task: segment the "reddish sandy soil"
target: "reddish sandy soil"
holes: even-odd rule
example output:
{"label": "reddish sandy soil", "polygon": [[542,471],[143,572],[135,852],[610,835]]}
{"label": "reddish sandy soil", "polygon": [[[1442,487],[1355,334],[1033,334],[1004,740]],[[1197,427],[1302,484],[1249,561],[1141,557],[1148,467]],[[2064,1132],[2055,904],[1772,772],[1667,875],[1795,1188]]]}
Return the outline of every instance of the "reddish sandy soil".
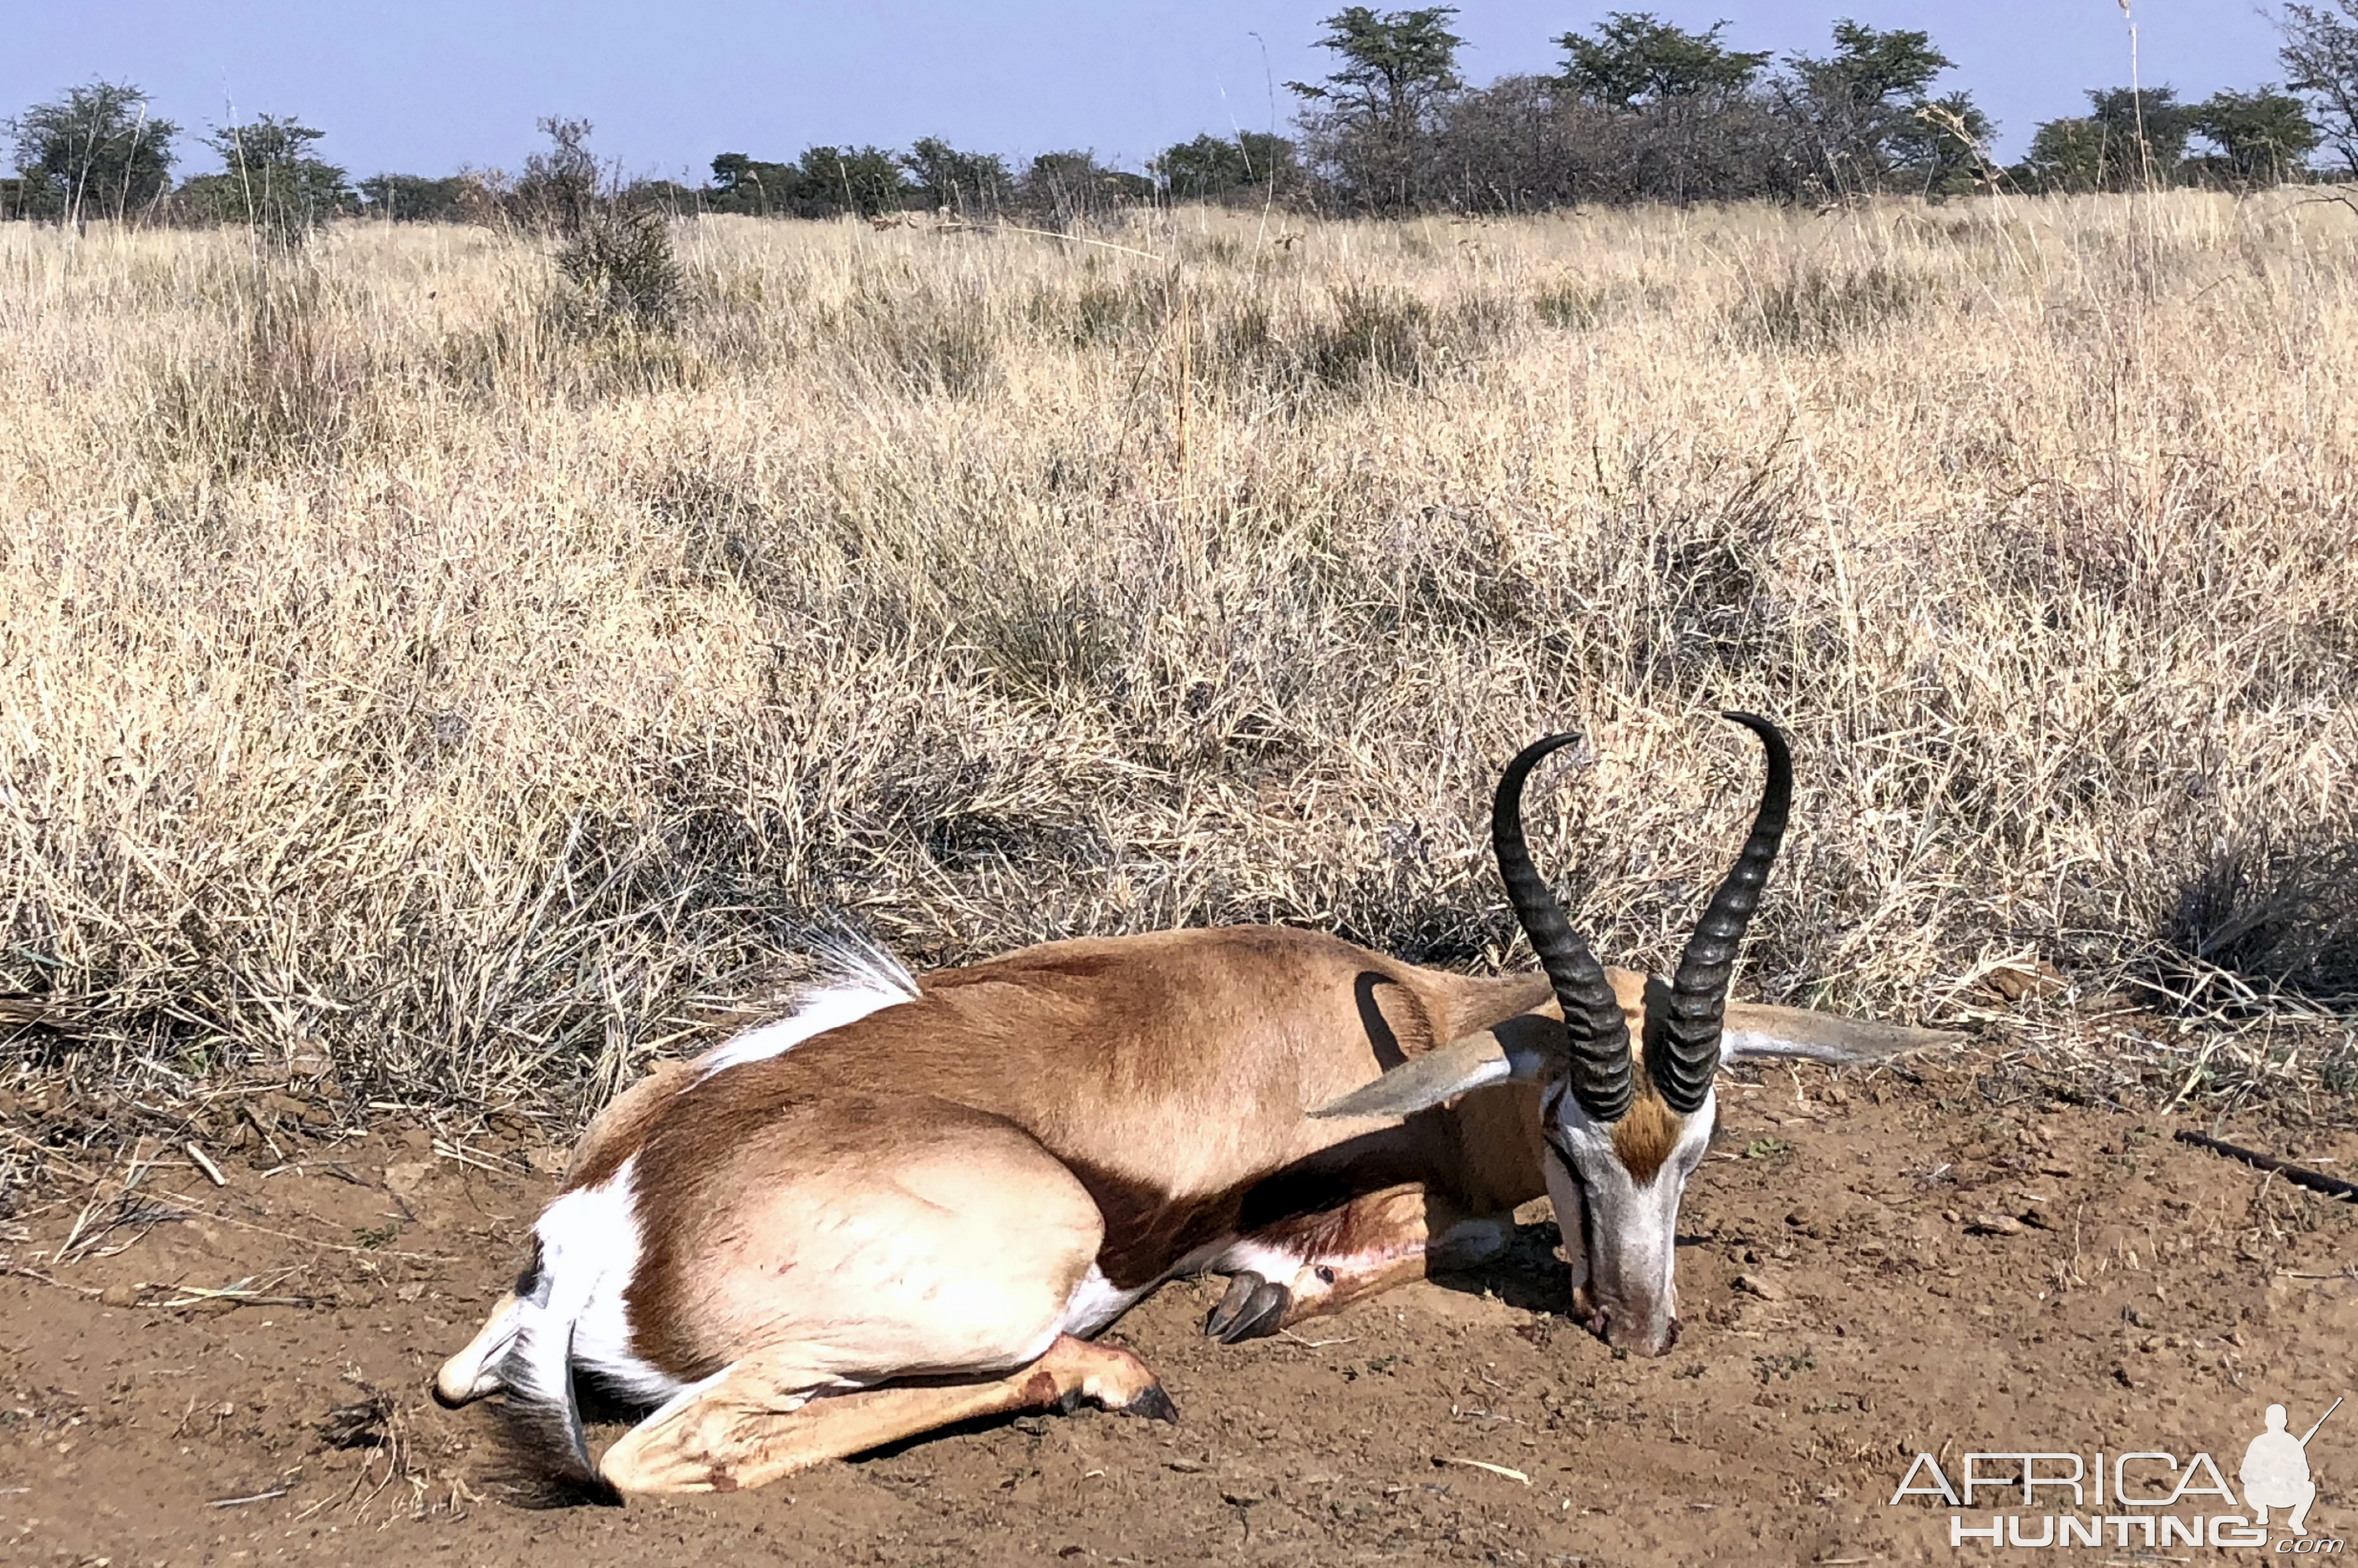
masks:
{"label": "reddish sandy soil", "polygon": [[[438,1411],[426,1391],[434,1364],[466,1339],[517,1261],[516,1237],[548,1187],[552,1151],[479,1129],[440,1155],[426,1128],[341,1141],[298,1131],[290,1101],[256,1096],[244,1149],[219,1138],[220,1188],[175,1152],[118,1201],[131,1149],[63,1166],[0,1227],[0,1563],[517,1563],[1181,1562],[1852,1563],[1949,1558],[1947,1508],[1887,1502],[1917,1450],[2209,1451],[2231,1478],[2267,1401],[2289,1404],[2298,1429],[2352,1386],[2358,1302],[2358,1211],[2169,1140],[2177,1120],[2015,1099],[1970,1059],[1874,1082],[1779,1072],[1726,1091],[1722,1137],[1688,1197],[1680,1273],[1687,1333],[1666,1359],[1620,1359],[1564,1321],[1552,1227],[1536,1219],[1507,1267],[1403,1290],[1289,1336],[1224,1348],[1196,1332],[1217,1282],[1172,1285],[1113,1331],[1158,1369],[1183,1412],[1176,1427],[1089,1412],[995,1422],[806,1473],[756,1494],[541,1514],[507,1506],[483,1482],[485,1415]],[[2358,1417],[2347,1406],[2311,1444],[2320,1534],[2358,1537]],[[2358,1137],[2247,1115],[2225,1134],[2349,1170]],[[0,1127],[16,1150],[56,1134],[37,1097]]]}

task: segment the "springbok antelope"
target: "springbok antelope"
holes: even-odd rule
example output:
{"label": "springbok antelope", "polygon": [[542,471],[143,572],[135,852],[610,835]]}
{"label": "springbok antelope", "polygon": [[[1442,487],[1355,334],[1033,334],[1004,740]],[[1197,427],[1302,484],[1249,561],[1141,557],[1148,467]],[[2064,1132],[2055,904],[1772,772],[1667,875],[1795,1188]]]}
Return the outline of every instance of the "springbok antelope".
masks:
{"label": "springbok antelope", "polygon": [[[736,1489],[978,1415],[1088,1400],[1146,1417],[1176,1417],[1155,1376],[1131,1354],[1089,1338],[1174,1274],[1210,1270],[1233,1276],[1206,1330],[1228,1342],[1269,1333],[1433,1271],[1479,1263],[1509,1245],[1515,1206],[1543,1193],[1554,1199],[1579,1316],[1611,1345],[1658,1356],[1674,1342],[1674,1218],[1713,1129],[1714,1072],[1745,1055],[1872,1058],[1949,1037],[1726,1000],[1732,962],[1784,829],[1792,776],[1785,741],[1767,720],[1734,713],[1767,747],[1768,784],[1751,834],[1668,983],[1600,967],[1535,871],[1521,831],[1521,792],[1532,766],[1572,737],[1541,740],[1507,767],[1493,808],[1494,848],[1510,901],[1546,972],[1486,979],[1434,971],[1302,930],[1244,927],[1055,942],[915,979],[881,955],[853,956],[793,1013],[637,1084],[594,1121],[533,1232],[531,1261],[473,1341],[440,1368],[436,1391],[449,1404],[503,1391],[510,1431],[554,1495],[616,1502],[620,1493]],[[593,1465],[576,1407],[575,1373],[652,1411]]]}

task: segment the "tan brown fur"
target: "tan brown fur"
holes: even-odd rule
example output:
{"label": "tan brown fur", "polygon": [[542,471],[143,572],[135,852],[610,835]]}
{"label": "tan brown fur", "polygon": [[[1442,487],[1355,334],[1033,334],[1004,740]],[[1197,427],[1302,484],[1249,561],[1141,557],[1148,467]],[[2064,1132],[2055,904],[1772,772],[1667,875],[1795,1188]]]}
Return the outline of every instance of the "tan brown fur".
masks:
{"label": "tan brown fur", "polygon": [[[687,1447],[735,1457],[646,1460],[646,1427],[622,1448],[617,1471],[670,1487],[741,1485],[869,1433],[905,1437],[943,1411],[1000,1410],[1071,1391],[1068,1366],[1023,1374],[1074,1322],[1083,1289],[1139,1292],[1178,1270],[1228,1255],[1252,1309],[1218,1332],[1262,1333],[1437,1268],[1466,1266],[1503,1248],[1516,1206],[1548,1191],[1539,1087],[1504,1082],[1375,1123],[1307,1115],[1413,1058],[1487,1033],[1520,1049],[1561,1028],[1545,978],[1472,979],[1418,968],[1313,932],[1243,927],[1057,943],[923,978],[916,993],[766,1058],[658,1069],[598,1117],[575,1156],[568,1190],[608,1184],[626,1169],[638,1251],[618,1277],[631,1355],[676,1385],[721,1377],[657,1424],[698,1435]],[[1615,1152],[1639,1183],[1650,1182],[1677,1146],[1682,1122],[1646,1087],[1613,1133]],[[1637,1040],[1644,1037],[1645,979],[1608,970]],[[443,1380],[477,1389],[483,1336]],[[935,1372],[953,1379],[951,1393],[876,1388]],[[1729,1023],[1775,1031],[1777,1011],[1736,1008]],[[1292,1271],[1273,1294],[1250,1270]],[[812,1417],[778,1414],[816,1393]],[[738,1384],[772,1390],[745,1405]]]}
{"label": "tan brown fur", "polygon": [[656,1062],[645,1076],[630,1086],[594,1118],[572,1152],[560,1183],[560,1191],[603,1182],[639,1146],[669,1100],[693,1082],[695,1076],[687,1063],[665,1060]]}
{"label": "tan brown fur", "polygon": [[1168,1420],[1170,1408],[1152,1373],[1130,1351],[1064,1336],[1033,1362],[999,1380],[889,1387],[810,1400],[796,1406],[796,1372],[756,1357],[733,1368],[718,1387],[668,1419],[635,1428],[606,1455],[605,1472],[620,1487],[632,1491],[722,1492],[751,1488],[828,1459],[846,1457],[956,1422],[1026,1409],[1048,1409],[1084,1396],[1118,1410],[1151,1400],[1153,1412]]}
{"label": "tan brown fur", "polygon": [[[664,1065],[630,1088],[591,1124],[563,1185],[600,1184],[636,1155],[646,1259],[630,1295],[640,1355],[672,1376],[699,1377],[730,1357],[732,1309],[693,1281],[731,1249],[760,1172],[826,1173],[847,1160],[905,1149],[921,1128],[1011,1131],[1072,1172],[1103,1219],[1097,1264],[1117,1286],[1146,1284],[1221,1235],[1254,1233],[1293,1214],[1341,1213],[1356,1195],[1409,1180],[1426,1184],[1461,1213],[1501,1213],[1544,1193],[1536,1090],[1514,1084],[1479,1092],[1376,1136],[1303,1119],[1303,1111],[1435,1044],[1523,1014],[1559,1016],[1544,976],[1471,978],[1419,968],[1317,934],[1258,926],[1055,943],[923,978],[920,996],[772,1058],[745,1063],[703,1080],[685,1064]],[[1682,1120],[1648,1090],[1616,1130],[1615,1146],[1639,1181],[1650,1180],[1675,1145]],[[1643,1033],[1645,976],[1607,969],[1637,1039]],[[1759,1027],[1767,1010],[1734,1005],[1730,1025]]]}
{"label": "tan brown fur", "polygon": [[[601,1121],[573,1183],[598,1181],[634,1155],[645,1255],[629,1297],[638,1354],[674,1377],[700,1377],[730,1356],[732,1311],[704,1283],[747,1225],[748,1172],[821,1173],[882,1152],[903,1152],[936,1127],[1002,1127],[1037,1143],[1078,1178],[1104,1219],[1098,1265],[1119,1286],[1147,1283],[1239,1225],[1257,1192],[1278,1181],[1339,1203],[1368,1185],[1420,1176],[1468,1188],[1470,1201],[1508,1206],[1541,1191],[1531,1109],[1521,1094],[1468,1097],[1476,1131],[1461,1112],[1429,1112],[1390,1135],[1373,1137],[1304,1119],[1303,1111],[1531,995],[1527,979],[1472,979],[1414,968],[1319,935],[1263,927],[1057,943],[923,979],[920,996],[782,1054],[688,1082],[685,1073],[634,1086],[635,1102]],[[1330,1145],[1348,1143],[1348,1157],[1322,1161]]]}
{"label": "tan brown fur", "polygon": [[[892,1364],[900,1345],[925,1326],[895,1316],[889,1298],[959,1299],[964,1320],[984,1325],[985,1338],[962,1348],[985,1358],[1014,1347],[988,1336],[996,1324],[1051,1322],[1101,1249],[1104,1223],[1087,1192],[1067,1168],[1007,1119],[934,1097],[785,1093],[773,1076],[769,1096],[709,1095],[724,1119],[680,1116],[654,1128],[639,1152],[635,1181],[644,1251],[626,1299],[640,1356],[681,1381],[700,1379],[756,1348],[771,1355],[806,1336],[822,1341],[853,1370]],[[1001,1264],[1011,1255],[1028,1265],[1011,1284]],[[996,1304],[979,1299],[993,1289],[1022,1296]],[[691,1107],[715,1085],[706,1085],[676,1104]],[[830,1375],[846,1368],[814,1360],[813,1371]]]}
{"label": "tan brown fur", "polygon": [[[826,1173],[883,1150],[896,1158],[939,1129],[1004,1130],[1036,1143],[1076,1176],[1103,1220],[1096,1264],[1117,1287],[1146,1285],[1207,1244],[1301,1213],[1339,1212],[1359,1194],[1406,1182],[1426,1184],[1458,1213],[1500,1213],[1543,1193],[1535,1089],[1503,1085],[1376,1136],[1304,1119],[1303,1111],[1435,1044],[1525,1011],[1555,1012],[1545,977],[1470,978],[1419,968],[1313,932],[1243,927],[1055,943],[923,978],[917,1000],[891,1007],[777,1056],[738,1065],[704,1080],[682,1066],[642,1079],[593,1124],[566,1185],[599,1183],[635,1155],[645,1257],[629,1294],[635,1353],[675,1378],[700,1378],[731,1357],[746,1309],[704,1280],[739,1252],[754,1172]],[[1649,1096],[1632,1108],[1627,1157],[1649,1177],[1675,1142],[1678,1119]],[[1637,1033],[1642,1025],[1643,976],[1611,970]]]}
{"label": "tan brown fur", "polygon": [[1477,1266],[1504,1250],[1513,1225],[1495,1210],[1473,1210],[1427,1183],[1410,1183],[1368,1193],[1336,1209],[1300,1217],[1255,1233],[1255,1239],[1300,1255],[1303,1264],[1287,1284],[1293,1298],[1284,1322],[1326,1314],[1433,1271]]}
{"label": "tan brown fur", "polygon": [[1683,1119],[1661,1100],[1648,1083],[1612,1131],[1613,1149],[1636,1183],[1641,1186],[1651,1182],[1675,1148],[1683,1127]]}

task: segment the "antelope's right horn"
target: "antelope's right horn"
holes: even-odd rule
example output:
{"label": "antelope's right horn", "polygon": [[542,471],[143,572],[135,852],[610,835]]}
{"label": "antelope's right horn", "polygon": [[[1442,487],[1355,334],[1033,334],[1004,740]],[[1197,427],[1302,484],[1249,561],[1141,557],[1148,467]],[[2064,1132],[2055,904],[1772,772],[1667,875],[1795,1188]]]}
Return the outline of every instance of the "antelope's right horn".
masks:
{"label": "antelope's right horn", "polygon": [[1501,878],[1514,911],[1546,973],[1561,1006],[1570,1057],[1569,1087],[1585,1111],[1600,1121],[1616,1122],[1625,1114],[1635,1094],[1628,1027],[1617,999],[1586,941],[1572,927],[1563,909],[1536,870],[1527,849],[1521,816],[1521,795],[1528,775],[1541,759],[1580,738],[1573,733],[1544,737],[1519,752],[1503,772],[1494,802],[1493,843]]}

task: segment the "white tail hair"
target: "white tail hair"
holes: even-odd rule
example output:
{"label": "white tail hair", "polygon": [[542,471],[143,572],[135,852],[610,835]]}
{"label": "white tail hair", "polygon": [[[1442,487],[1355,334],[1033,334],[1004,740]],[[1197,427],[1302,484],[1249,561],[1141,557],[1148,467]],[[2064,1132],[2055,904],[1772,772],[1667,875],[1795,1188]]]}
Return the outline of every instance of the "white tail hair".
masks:
{"label": "white tail hair", "polygon": [[792,1010],[783,1018],[748,1030],[699,1056],[690,1065],[699,1079],[736,1065],[777,1056],[818,1035],[844,1026],[884,1008],[918,1000],[918,983],[904,966],[888,951],[863,937],[845,932],[828,934],[814,945],[815,972],[779,1000],[791,1001]]}

